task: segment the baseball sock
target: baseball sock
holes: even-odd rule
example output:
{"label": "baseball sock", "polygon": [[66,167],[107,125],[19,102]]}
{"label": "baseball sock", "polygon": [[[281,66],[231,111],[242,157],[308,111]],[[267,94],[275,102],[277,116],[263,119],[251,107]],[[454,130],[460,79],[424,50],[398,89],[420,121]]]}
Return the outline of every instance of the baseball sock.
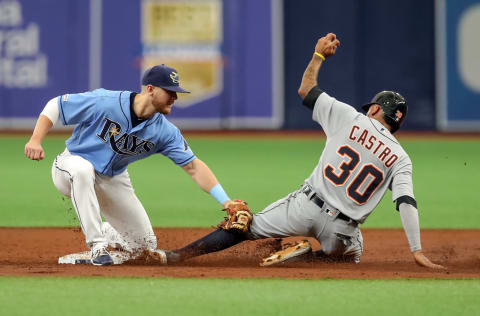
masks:
{"label": "baseball sock", "polygon": [[174,250],[174,252],[178,253],[183,260],[201,255],[226,249],[246,240],[247,238],[243,235],[235,233],[221,229],[217,229],[217,230],[203,237],[180,249]]}

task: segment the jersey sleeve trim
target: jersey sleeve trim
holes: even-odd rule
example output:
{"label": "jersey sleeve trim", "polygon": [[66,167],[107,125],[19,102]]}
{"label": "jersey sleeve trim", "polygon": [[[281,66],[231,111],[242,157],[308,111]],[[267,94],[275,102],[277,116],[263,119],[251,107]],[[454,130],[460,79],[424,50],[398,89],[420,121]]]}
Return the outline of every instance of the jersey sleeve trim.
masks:
{"label": "jersey sleeve trim", "polygon": [[396,210],[399,211],[399,206],[403,203],[409,204],[417,208],[417,203],[415,199],[409,196],[405,195],[400,197],[396,200]]}
{"label": "jersey sleeve trim", "polygon": [[63,96],[59,96],[58,99],[59,107],[61,111],[60,110],[61,114],[61,118],[63,125],[68,125],[68,122],[66,120],[63,108],[62,97]]}
{"label": "jersey sleeve trim", "polygon": [[309,92],[303,101],[303,105],[312,110],[314,108],[317,98],[325,91],[321,90],[318,86],[314,86]]}
{"label": "jersey sleeve trim", "polygon": [[185,160],[181,162],[177,163],[176,164],[180,166],[184,166],[194,160],[196,157],[197,156],[193,155],[192,156]]}
{"label": "jersey sleeve trim", "polygon": [[[125,118],[127,123],[127,131],[130,130],[131,117],[127,116],[123,108],[122,103],[122,94],[126,91],[121,91],[119,95],[119,100],[118,100],[121,111]],[[128,97],[128,101],[130,107],[130,100]]]}

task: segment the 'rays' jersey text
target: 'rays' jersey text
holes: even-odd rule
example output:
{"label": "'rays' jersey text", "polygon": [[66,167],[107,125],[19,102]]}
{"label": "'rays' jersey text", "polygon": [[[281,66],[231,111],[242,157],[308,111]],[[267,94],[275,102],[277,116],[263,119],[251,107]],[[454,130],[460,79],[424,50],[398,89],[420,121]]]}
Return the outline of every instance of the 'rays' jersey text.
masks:
{"label": "'rays' jersey text", "polygon": [[[100,134],[96,135],[105,142],[107,142],[107,138],[108,136],[108,141],[112,150],[119,154],[126,155],[134,155],[141,154],[146,152],[150,152],[155,146],[153,142],[146,140],[140,139],[135,135],[126,133],[125,131],[122,135],[122,127],[119,123],[109,119],[105,117],[105,123]],[[116,139],[115,136],[119,136]]]}

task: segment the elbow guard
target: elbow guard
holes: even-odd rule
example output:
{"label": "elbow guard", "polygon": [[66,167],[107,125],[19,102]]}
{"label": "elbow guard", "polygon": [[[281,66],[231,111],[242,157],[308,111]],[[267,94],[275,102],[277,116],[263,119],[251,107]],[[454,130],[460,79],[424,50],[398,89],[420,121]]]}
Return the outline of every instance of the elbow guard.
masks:
{"label": "elbow guard", "polygon": [[400,197],[396,200],[396,210],[399,211],[399,208],[400,204],[405,203],[409,204],[418,209],[417,207],[417,203],[415,199],[409,196],[405,195]]}
{"label": "elbow guard", "polygon": [[318,86],[314,86],[309,92],[303,101],[303,105],[312,110],[314,108],[317,98],[325,91],[321,90]]}

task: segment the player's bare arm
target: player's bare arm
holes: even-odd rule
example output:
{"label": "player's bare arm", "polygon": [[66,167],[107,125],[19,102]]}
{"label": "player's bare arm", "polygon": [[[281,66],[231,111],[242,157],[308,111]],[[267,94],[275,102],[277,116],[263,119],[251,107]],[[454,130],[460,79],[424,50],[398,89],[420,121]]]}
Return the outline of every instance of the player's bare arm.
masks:
{"label": "player's bare arm", "polygon": [[313,87],[317,85],[318,81],[318,76],[319,70],[325,58],[329,57],[335,54],[337,48],[340,44],[340,41],[336,37],[335,33],[328,33],[327,35],[319,39],[315,47],[315,51],[310,62],[307,67],[304,73],[300,87],[298,91],[299,95],[304,99],[308,93]]}
{"label": "player's bare arm", "polygon": [[52,121],[46,116],[41,114],[38,119],[32,135],[30,139],[25,146],[25,151],[24,149],[25,154],[29,159],[38,161],[44,159],[44,151],[42,145],[41,145],[45,136],[46,136],[53,125]]}
{"label": "player's bare arm", "polygon": [[[190,176],[195,183],[204,191],[213,195],[212,193],[212,189],[219,185],[217,178],[207,165],[202,161],[196,157],[193,161],[182,167]],[[221,202],[226,208],[231,202],[230,199],[226,200]]]}

